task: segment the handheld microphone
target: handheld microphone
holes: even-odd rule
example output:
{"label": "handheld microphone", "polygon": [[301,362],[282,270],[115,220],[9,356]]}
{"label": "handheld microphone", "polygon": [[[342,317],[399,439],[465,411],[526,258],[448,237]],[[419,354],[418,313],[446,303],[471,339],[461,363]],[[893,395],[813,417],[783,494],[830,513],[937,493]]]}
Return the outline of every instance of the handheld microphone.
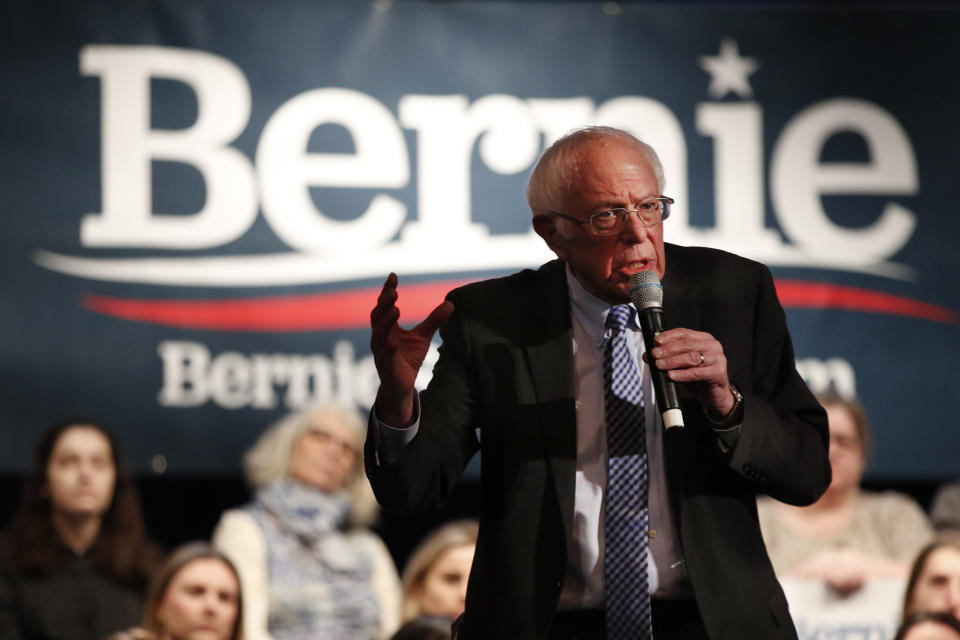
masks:
{"label": "handheld microphone", "polygon": [[654,363],[655,359],[650,352],[655,347],[654,337],[663,330],[663,288],[656,274],[651,271],[641,271],[631,276],[630,281],[629,297],[637,309],[647,356],[647,363],[650,369],[658,407],[661,413],[664,425],[668,429],[676,427],[683,429],[684,425],[675,383],[669,379],[665,372],[658,369]]}

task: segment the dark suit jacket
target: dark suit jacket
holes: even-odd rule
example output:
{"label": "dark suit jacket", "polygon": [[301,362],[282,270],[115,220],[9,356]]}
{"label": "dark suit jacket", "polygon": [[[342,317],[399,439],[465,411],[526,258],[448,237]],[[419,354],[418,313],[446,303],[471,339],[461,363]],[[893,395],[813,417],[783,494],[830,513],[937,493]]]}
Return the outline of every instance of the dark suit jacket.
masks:
{"label": "dark suit jacket", "polygon": [[[555,610],[567,564],[567,541],[571,530],[576,462],[576,430],[571,318],[563,263],[553,261],[537,270],[465,286],[448,294],[456,311],[440,331],[443,341],[430,385],[422,394],[419,434],[405,447],[399,461],[377,463],[372,437],[367,439],[366,468],[378,500],[389,510],[412,512],[442,505],[472,455],[481,448],[481,524],[460,639],[544,639]],[[740,437],[731,453],[722,454],[692,389],[679,390],[686,428],[668,430],[663,444],[672,511],[696,599],[711,639],[796,638],[786,603],[767,556],[758,525],[754,492],[760,491],[799,506],[815,502],[830,482],[825,414],[796,372],[790,339],[769,271],[763,265],[721,251],[667,245],[664,310],[666,328],[681,327],[710,332],[723,344],[730,377],[744,393],[744,417]]]}

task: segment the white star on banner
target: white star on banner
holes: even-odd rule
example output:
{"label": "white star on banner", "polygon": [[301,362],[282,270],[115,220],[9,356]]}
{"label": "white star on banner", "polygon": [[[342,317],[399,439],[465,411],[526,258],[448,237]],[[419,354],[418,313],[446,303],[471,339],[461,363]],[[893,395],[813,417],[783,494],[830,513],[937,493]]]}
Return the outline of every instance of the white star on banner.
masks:
{"label": "white star on banner", "polygon": [[721,41],[719,52],[717,56],[699,56],[699,65],[711,75],[711,81],[707,91],[710,97],[717,99],[724,97],[728,92],[733,92],[742,98],[748,98],[752,96],[752,89],[748,81],[747,77],[761,67],[755,58],[740,56],[737,43],[732,39],[726,38]]}

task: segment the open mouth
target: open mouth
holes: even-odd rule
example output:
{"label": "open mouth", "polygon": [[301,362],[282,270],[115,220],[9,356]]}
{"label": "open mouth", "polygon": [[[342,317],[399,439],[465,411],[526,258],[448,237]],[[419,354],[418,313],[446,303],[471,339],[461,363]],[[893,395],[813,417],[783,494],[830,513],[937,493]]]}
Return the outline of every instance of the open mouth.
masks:
{"label": "open mouth", "polygon": [[649,261],[643,260],[645,261],[637,261],[631,262],[619,267],[616,271],[628,277],[636,273],[651,269],[651,265]]}

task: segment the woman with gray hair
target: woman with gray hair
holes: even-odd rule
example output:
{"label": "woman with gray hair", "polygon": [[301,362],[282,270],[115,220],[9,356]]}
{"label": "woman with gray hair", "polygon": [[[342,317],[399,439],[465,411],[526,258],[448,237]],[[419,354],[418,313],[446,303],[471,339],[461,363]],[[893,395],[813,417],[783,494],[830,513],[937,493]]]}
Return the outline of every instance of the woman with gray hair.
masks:
{"label": "woman with gray hair", "polygon": [[234,562],[240,576],[244,597],[244,636],[246,640],[341,639],[387,638],[398,627],[400,616],[400,584],[394,562],[382,541],[367,528],[376,516],[377,504],[362,469],[362,449],[366,426],[357,411],[329,405],[290,414],[267,429],[244,458],[247,480],[255,491],[253,502],[239,509],[225,512],[214,533],[212,542]]}

